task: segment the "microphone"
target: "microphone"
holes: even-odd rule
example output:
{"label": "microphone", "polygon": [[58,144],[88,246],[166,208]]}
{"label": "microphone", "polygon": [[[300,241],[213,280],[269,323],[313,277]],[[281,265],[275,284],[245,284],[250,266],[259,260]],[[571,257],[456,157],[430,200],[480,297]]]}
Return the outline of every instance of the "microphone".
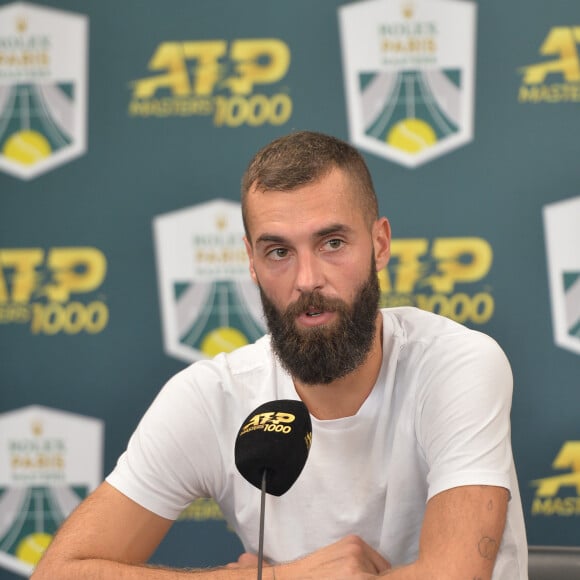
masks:
{"label": "microphone", "polygon": [[242,476],[254,486],[261,490],[263,474],[267,472],[266,492],[272,495],[280,496],[289,490],[300,474],[306,462],[312,439],[312,427],[309,413],[303,402],[295,400],[278,400],[265,403],[253,411],[246,419],[239,430],[235,445],[235,464]]}
{"label": "microphone", "polygon": [[257,580],[261,580],[262,572],[265,505],[265,493],[280,496],[288,491],[296,481],[303,469],[307,459],[312,440],[312,426],[309,412],[302,401],[292,400],[276,400],[264,404],[255,409],[244,421],[237,435],[234,453],[236,466],[241,475],[254,486],[261,490],[261,500]]}

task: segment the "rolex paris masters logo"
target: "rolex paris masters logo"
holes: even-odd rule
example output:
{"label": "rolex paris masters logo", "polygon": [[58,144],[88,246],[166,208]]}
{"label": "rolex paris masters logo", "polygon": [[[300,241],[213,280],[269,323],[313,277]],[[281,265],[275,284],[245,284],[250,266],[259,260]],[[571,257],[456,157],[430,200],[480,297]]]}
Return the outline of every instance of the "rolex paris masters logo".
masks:
{"label": "rolex paris masters logo", "polygon": [[28,578],[51,542],[58,528],[78,504],[103,480],[103,450],[104,424],[102,420],[40,406],[31,406],[0,414],[0,577],[3,569]]}
{"label": "rolex paris masters logo", "polygon": [[371,0],[347,5],[339,9],[343,65],[348,111],[350,140],[360,148],[409,167],[415,167],[470,142],[473,136],[473,121],[476,7],[472,2],[447,0]]}
{"label": "rolex paris masters logo", "polygon": [[570,199],[550,204],[544,207],[543,211],[550,292],[552,307],[552,315],[555,344],[580,355],[580,197]]}
{"label": "rolex paris masters logo", "polygon": [[31,179],[83,154],[86,150],[87,56],[87,35],[88,21],[86,16],[21,2],[0,8],[0,170],[22,179]]}
{"label": "rolex paris masters logo", "polygon": [[176,358],[189,362],[212,357],[222,352],[228,352],[258,339],[265,331],[259,294],[250,276],[247,256],[243,242],[244,233],[239,202],[216,200],[210,202],[158,216],[154,220],[155,243],[165,351]]}

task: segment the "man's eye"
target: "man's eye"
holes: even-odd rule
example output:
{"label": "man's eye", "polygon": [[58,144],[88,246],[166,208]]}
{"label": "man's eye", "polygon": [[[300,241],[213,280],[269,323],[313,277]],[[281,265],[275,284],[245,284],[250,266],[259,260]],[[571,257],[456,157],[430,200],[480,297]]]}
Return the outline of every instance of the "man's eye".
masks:
{"label": "man's eye", "polygon": [[284,248],[276,248],[268,252],[268,256],[273,259],[275,260],[279,260],[284,258],[287,256],[288,252],[289,251]]}
{"label": "man's eye", "polygon": [[343,240],[339,239],[332,239],[327,242],[326,243],[329,248],[334,250],[335,249],[339,249],[343,244]]}

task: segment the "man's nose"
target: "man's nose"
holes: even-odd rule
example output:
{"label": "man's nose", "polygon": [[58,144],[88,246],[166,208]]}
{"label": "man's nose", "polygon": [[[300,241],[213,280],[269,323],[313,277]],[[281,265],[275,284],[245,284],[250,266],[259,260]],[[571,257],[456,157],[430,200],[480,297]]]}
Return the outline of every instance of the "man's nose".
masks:
{"label": "man's nose", "polygon": [[309,252],[299,256],[297,262],[297,267],[295,283],[296,289],[302,293],[307,292],[311,292],[322,287],[324,284],[324,279],[323,266],[320,261],[316,256]]}

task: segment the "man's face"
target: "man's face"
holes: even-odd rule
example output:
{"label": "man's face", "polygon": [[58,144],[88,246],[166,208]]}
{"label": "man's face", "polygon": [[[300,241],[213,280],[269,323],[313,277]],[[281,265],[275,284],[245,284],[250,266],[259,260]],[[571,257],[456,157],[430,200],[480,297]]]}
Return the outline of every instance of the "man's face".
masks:
{"label": "man's face", "polygon": [[[350,373],[363,363],[371,349],[376,329],[376,318],[379,299],[379,285],[373,256],[370,266],[368,278],[359,289],[352,304],[347,304],[339,298],[326,298],[317,291],[301,295],[297,301],[291,304],[283,311],[279,311],[260,285],[260,291],[263,307],[275,352],[285,369],[293,376],[305,384],[327,384]],[[335,320],[327,324],[309,327],[298,327],[295,320],[305,312],[312,316],[319,312],[336,312]]]}
{"label": "man's face", "polygon": [[355,342],[361,342],[360,329],[364,327],[365,340],[372,342],[377,311],[376,271],[385,267],[389,257],[390,232],[387,220],[383,218],[370,224],[357,197],[357,192],[347,175],[339,169],[334,169],[317,181],[288,192],[250,190],[247,200],[247,221],[249,238],[245,241],[250,261],[250,273],[260,287],[267,316],[277,351],[284,364],[290,366],[292,355],[281,356],[287,340],[293,340],[297,359],[289,371],[298,379],[308,383],[329,382],[347,373],[365,359],[360,353],[341,365],[333,363],[318,372],[315,367],[323,365],[322,360],[314,358],[306,365],[305,353],[316,349],[328,358],[345,356]]}

